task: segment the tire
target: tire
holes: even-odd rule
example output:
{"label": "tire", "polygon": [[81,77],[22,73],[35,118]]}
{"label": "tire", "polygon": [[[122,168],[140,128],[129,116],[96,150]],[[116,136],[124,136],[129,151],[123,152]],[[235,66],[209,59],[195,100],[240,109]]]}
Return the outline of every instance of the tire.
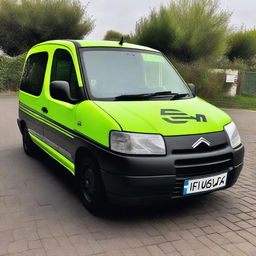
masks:
{"label": "tire", "polygon": [[79,160],[77,171],[77,175],[76,175],[78,186],[80,196],[83,203],[86,209],[93,214],[97,216],[101,216],[105,214],[105,210],[106,210],[108,203],[103,183],[101,177],[99,168],[97,162],[92,158],[88,156],[82,156],[83,158]]}
{"label": "tire", "polygon": [[23,143],[23,148],[25,153],[29,156],[35,156],[36,154],[37,149],[36,146],[33,141],[32,141],[27,128],[26,125],[23,129],[22,135]]}

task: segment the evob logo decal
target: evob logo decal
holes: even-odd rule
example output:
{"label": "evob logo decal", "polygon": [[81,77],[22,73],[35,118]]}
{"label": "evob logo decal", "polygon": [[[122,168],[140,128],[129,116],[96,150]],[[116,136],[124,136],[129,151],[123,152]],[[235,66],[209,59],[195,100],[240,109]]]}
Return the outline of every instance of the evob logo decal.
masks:
{"label": "evob logo decal", "polygon": [[161,115],[164,116],[169,116],[169,118],[165,117],[161,118],[164,120],[169,123],[178,124],[187,123],[189,119],[190,120],[194,120],[198,122],[207,122],[206,116],[201,114],[197,114],[194,116],[190,116],[187,114],[180,111],[176,109],[161,109]]}

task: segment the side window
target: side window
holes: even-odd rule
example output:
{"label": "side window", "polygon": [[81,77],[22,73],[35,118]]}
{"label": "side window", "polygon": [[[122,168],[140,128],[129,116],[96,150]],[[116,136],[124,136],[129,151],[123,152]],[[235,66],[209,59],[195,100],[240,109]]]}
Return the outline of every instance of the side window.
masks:
{"label": "side window", "polygon": [[48,55],[46,52],[31,54],[27,60],[22,77],[20,89],[23,91],[33,95],[38,96],[40,95],[42,90],[44,79],[46,67],[47,65]]}
{"label": "side window", "polygon": [[79,98],[79,90],[78,83],[74,66],[72,58],[70,54],[65,50],[58,49],[55,52],[53,60],[51,76],[51,81],[61,80],[64,81],[68,82],[70,86],[70,89],[71,97],[75,99]]}

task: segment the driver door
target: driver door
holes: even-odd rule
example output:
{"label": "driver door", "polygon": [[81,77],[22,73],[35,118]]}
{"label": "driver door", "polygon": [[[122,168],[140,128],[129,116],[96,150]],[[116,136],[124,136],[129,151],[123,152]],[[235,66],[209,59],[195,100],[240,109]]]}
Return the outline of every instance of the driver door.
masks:
{"label": "driver door", "polygon": [[[48,140],[48,144],[54,149],[71,162],[74,162],[73,156],[75,150],[73,141],[74,137],[72,134],[75,124],[75,115],[76,105],[63,101],[55,99],[51,96],[50,89],[50,85],[49,83],[48,91],[48,95],[47,106],[44,106],[46,111],[45,115],[49,118],[49,124],[45,126],[44,135],[47,140]],[[78,98],[79,90],[77,77],[71,53],[65,49],[58,48],[54,51],[51,70],[51,77],[50,82],[55,81],[65,81],[69,83],[71,95],[74,99]]]}

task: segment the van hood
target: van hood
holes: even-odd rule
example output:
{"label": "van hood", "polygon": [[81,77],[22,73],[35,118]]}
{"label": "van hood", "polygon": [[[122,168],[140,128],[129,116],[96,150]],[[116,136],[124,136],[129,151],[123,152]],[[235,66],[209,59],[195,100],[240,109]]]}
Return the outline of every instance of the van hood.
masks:
{"label": "van hood", "polygon": [[153,133],[162,134],[163,136],[184,135],[197,134],[223,131],[226,124],[230,123],[233,120],[223,111],[201,99],[198,97],[190,99],[176,100],[170,101],[166,100],[150,101],[94,101],[94,103],[100,107],[119,123],[123,131],[145,133]]}

